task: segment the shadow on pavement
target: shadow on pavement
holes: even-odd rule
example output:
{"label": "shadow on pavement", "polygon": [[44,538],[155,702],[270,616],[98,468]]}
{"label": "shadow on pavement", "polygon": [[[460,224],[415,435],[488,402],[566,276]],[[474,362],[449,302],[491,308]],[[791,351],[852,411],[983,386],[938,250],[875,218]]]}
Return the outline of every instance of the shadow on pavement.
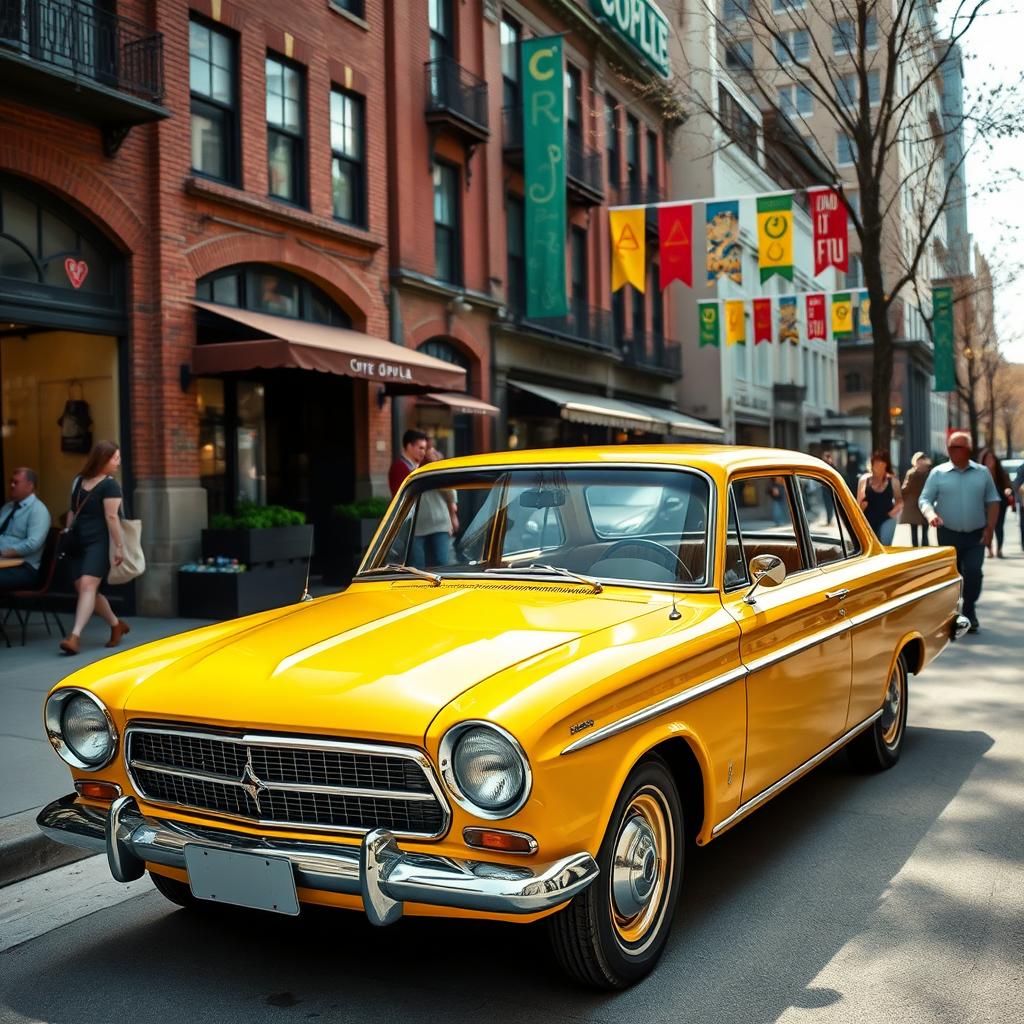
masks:
{"label": "shadow on pavement", "polygon": [[[2,1003],[20,1018],[66,1024],[107,1024],[128,1011],[133,1024],[163,1024],[170,1017],[201,1022],[310,1020],[363,1021],[371,1014],[410,1022],[447,1020],[558,1021],[687,1021],[700,1018],[756,1024],[777,1020],[789,1007],[822,1008],[841,1002],[841,993],[812,983],[833,957],[851,941],[877,942],[872,921],[905,863],[993,744],[984,732],[910,728],[900,765],[876,777],[850,774],[841,754],[707,848],[688,850],[687,878],[675,931],[658,971],[628,993],[594,994],[564,982],[547,952],[543,928],[408,918],[390,929],[372,929],[359,914],[311,910],[295,920],[221,909],[199,914],[175,910],[155,893],[91,915],[0,957]],[[922,922],[934,943],[971,929],[972,908],[950,902],[946,913]],[[1000,819],[992,808],[977,807],[977,843]]]}

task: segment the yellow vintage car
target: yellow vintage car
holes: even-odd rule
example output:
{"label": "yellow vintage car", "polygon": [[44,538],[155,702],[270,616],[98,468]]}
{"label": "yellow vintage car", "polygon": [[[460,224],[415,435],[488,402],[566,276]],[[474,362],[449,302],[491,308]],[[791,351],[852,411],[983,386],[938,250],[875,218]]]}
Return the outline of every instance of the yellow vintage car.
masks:
{"label": "yellow vintage car", "polygon": [[950,548],[882,549],[842,480],[829,465],[803,454],[755,448],[651,446],[511,452],[435,463],[410,475],[389,510],[351,586],[344,593],[205,628],[113,656],[70,676],[50,692],[43,712],[50,743],[71,768],[76,792],[46,806],[37,820],[55,840],[105,852],[114,878],[127,882],[149,871],[160,893],[184,907],[228,903],[295,915],[305,903],[361,910],[376,924],[390,924],[404,913],[546,923],[556,957],[573,977],[597,987],[626,987],[653,969],[665,945],[683,885],[686,846],[708,844],[843,746],[858,769],[889,769],[899,758],[907,718],[908,682],[969,625],[956,611],[961,583]]}

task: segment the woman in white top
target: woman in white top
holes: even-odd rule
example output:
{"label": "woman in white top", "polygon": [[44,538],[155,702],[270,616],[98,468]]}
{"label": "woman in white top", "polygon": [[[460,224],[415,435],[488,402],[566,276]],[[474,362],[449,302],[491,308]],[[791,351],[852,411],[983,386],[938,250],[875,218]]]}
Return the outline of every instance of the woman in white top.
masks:
{"label": "woman in white top", "polygon": [[[410,564],[422,569],[442,567],[450,564],[452,559],[451,538],[458,529],[457,507],[454,490],[429,490],[420,495],[415,528],[410,554]],[[443,459],[444,455],[431,445],[421,465],[425,465]]]}

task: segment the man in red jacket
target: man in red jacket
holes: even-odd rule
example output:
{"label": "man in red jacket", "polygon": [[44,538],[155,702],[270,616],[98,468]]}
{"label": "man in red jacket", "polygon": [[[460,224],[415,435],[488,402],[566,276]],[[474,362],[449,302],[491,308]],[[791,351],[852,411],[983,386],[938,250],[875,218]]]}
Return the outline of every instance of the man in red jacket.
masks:
{"label": "man in red jacket", "polygon": [[414,429],[407,429],[403,435],[402,440],[402,453],[395,460],[390,468],[388,478],[392,498],[406,477],[421,464],[429,448],[429,440],[428,435],[421,431]]}

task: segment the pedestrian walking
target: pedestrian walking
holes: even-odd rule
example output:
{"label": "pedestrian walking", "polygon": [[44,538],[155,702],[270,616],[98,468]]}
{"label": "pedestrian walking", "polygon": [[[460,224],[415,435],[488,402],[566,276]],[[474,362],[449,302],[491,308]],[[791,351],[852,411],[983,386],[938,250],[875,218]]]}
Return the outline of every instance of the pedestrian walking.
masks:
{"label": "pedestrian walking", "polygon": [[1004,529],[1007,510],[1015,504],[1014,491],[1009,477],[992,448],[986,447],[979,453],[977,461],[990,472],[1000,498],[1000,507],[994,531],[994,545],[991,539],[988,545],[988,556],[1003,558]]}
{"label": "pedestrian walking", "polygon": [[71,506],[66,526],[65,549],[70,556],[71,574],[78,597],[72,631],[58,646],[67,655],[79,654],[81,632],[94,613],[98,613],[111,627],[110,637],[105,646],[116,647],[130,630],[129,626],[115,615],[106,597],[98,591],[112,566],[120,565],[124,558],[124,540],[120,523],[122,491],[113,476],[122,464],[119,444],[112,441],[100,441],[95,444],[84,467],[72,485]]}
{"label": "pedestrian walking", "polygon": [[402,483],[409,474],[422,463],[429,447],[429,439],[427,434],[419,430],[409,428],[402,436],[402,451],[392,464],[390,468],[388,477],[391,496],[394,497]]}
{"label": "pedestrian walking", "polygon": [[[452,539],[459,527],[458,512],[454,490],[432,488],[423,492],[420,496],[417,510],[415,531],[411,547],[411,565],[425,569],[450,565],[452,558]],[[423,465],[444,459],[444,455],[431,444],[423,460]]]}
{"label": "pedestrian walking", "polygon": [[902,483],[904,505],[899,522],[910,525],[912,546],[929,546],[929,526],[918,505],[922,488],[932,468],[932,461],[925,452],[916,452],[911,461],[911,466]]}
{"label": "pedestrian walking", "polygon": [[884,545],[891,545],[897,522],[903,507],[903,499],[899,481],[894,474],[888,453],[877,449],[871,456],[870,471],[864,474],[858,482],[857,498],[873,531]]}
{"label": "pedestrian walking", "polygon": [[1000,498],[990,472],[970,457],[972,442],[970,434],[965,431],[953,431],[947,441],[948,461],[936,466],[926,480],[919,501],[919,506],[929,524],[937,528],[937,543],[954,547],[956,551],[957,568],[963,578],[963,614],[971,621],[969,632],[977,633],[980,629],[975,607],[982,590],[985,549],[991,541],[999,512]]}
{"label": "pedestrian walking", "polygon": [[1016,502],[1017,512],[1020,532],[1022,552],[1024,552],[1024,462],[1018,469],[1012,482],[1012,486]]}
{"label": "pedestrian walking", "polygon": [[10,483],[11,500],[0,508],[0,557],[16,563],[0,568],[0,592],[34,588],[38,581],[42,553],[51,523],[50,512],[36,494],[37,475],[31,468],[19,467],[12,472]]}

